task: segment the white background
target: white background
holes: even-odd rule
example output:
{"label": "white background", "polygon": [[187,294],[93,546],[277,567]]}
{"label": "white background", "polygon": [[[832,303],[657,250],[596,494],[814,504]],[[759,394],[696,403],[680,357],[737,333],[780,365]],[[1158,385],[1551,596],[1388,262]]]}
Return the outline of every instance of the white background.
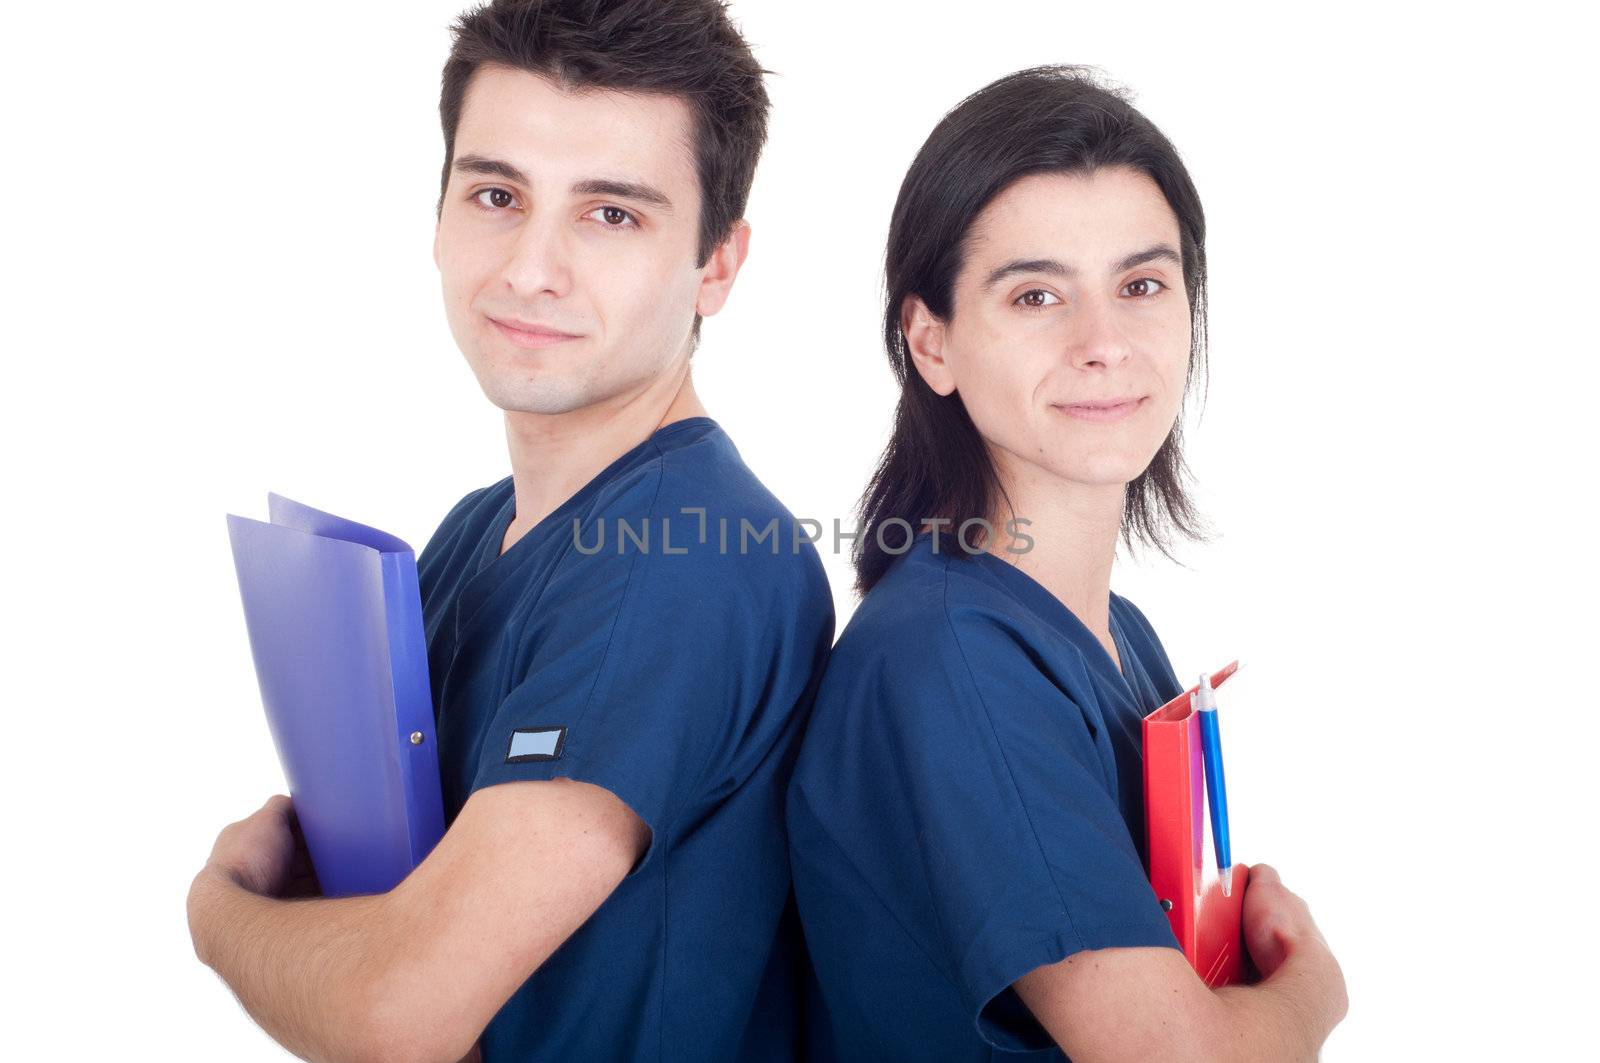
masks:
{"label": "white background", "polygon": [[[1327,1060],[1570,1058],[1591,1038],[1596,747],[1592,413],[1597,383],[1592,57],[1554,7],[1131,4],[738,1],[733,11],[772,76],[772,133],[750,205],[753,250],[726,312],[706,323],[695,384],[754,470],[797,515],[847,518],[889,426],[894,390],[877,337],[883,239],[900,176],[942,112],[997,75],[1042,62],[1089,62],[1128,87],[1186,158],[1208,214],[1212,318],[1210,394],[1188,423],[1199,500],[1221,537],[1170,562],[1120,563],[1112,584],[1151,616],[1181,677],[1243,658],[1224,700],[1237,858],[1273,864],[1309,904],[1347,974],[1352,1010],[1324,1049]],[[0,1047],[13,1058],[283,1059],[190,949],[183,902],[218,830],[282,788],[251,667],[223,514],[263,517],[269,489],[394,531],[419,549],[452,502],[509,472],[501,426],[447,333],[430,246],[442,151],[436,90],[456,2],[31,5],[3,34],[5,455],[5,965],[15,978]],[[852,604],[845,555],[827,553],[842,628]]]}

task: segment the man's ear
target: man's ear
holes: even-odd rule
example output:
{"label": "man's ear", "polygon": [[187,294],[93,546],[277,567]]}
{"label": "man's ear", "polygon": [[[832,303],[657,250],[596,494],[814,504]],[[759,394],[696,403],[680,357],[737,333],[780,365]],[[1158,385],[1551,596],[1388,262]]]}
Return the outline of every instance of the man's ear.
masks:
{"label": "man's ear", "polygon": [[709,317],[718,312],[726,302],[737,274],[747,256],[751,231],[748,221],[740,220],[734,224],[727,238],[713,250],[705,265],[696,302],[696,312],[703,317]]}
{"label": "man's ear", "polygon": [[901,326],[914,366],[921,377],[936,394],[947,397],[957,389],[949,366],[943,355],[945,335],[945,324],[930,312],[919,296],[911,294],[902,303]]}

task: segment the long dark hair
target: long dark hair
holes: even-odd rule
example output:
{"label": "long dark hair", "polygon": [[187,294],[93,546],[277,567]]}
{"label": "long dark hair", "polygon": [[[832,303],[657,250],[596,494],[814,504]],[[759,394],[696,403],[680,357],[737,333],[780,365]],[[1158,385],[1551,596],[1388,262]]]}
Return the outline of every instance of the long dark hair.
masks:
{"label": "long dark hair", "polygon": [[[952,286],[963,264],[967,232],[986,205],[1016,180],[1039,173],[1091,173],[1100,167],[1129,166],[1147,174],[1159,187],[1178,221],[1185,286],[1191,311],[1192,343],[1185,388],[1204,374],[1206,273],[1204,216],[1197,192],[1174,146],[1120,91],[1102,84],[1090,67],[1055,65],[1024,70],[1002,78],[967,97],[940,121],[920,150],[902,183],[893,213],[886,253],[885,347],[901,390],[891,437],[859,504],[859,533],[852,548],[857,590],[865,595],[907,547],[912,534],[887,530],[895,525],[916,529],[928,518],[947,518],[955,529],[971,518],[991,518],[1002,491],[987,447],[957,393],[940,397],[915,370],[901,324],[902,307],[908,295],[918,295],[933,315],[948,322],[953,314]],[[1182,484],[1188,473],[1181,457],[1181,418],[1142,475],[1127,485],[1121,534],[1130,551],[1140,539],[1171,558],[1169,530],[1196,541],[1205,538],[1204,526]]]}

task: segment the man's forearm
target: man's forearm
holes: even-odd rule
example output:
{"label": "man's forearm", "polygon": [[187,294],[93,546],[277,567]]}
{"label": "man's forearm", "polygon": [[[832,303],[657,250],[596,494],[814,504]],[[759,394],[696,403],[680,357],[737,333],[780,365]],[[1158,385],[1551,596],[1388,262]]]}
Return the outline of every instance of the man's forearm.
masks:
{"label": "man's forearm", "polygon": [[228,984],[249,1014],[279,1043],[304,1059],[334,1063],[357,1063],[375,1057],[374,992],[386,960],[381,917],[382,895],[341,898],[277,899],[253,894],[220,868],[208,867],[196,878],[190,901],[190,921],[198,956]]}
{"label": "man's forearm", "polygon": [[1246,1063],[1264,1059],[1291,1061],[1314,1061],[1325,1039],[1345,1014],[1342,1002],[1336,1000],[1331,1008],[1322,1007],[1318,1002],[1331,1000],[1329,986],[1338,981],[1336,962],[1331,955],[1307,949],[1292,955],[1268,978],[1251,986],[1223,986],[1213,992],[1223,1012],[1214,1042],[1220,1049],[1218,1059]]}

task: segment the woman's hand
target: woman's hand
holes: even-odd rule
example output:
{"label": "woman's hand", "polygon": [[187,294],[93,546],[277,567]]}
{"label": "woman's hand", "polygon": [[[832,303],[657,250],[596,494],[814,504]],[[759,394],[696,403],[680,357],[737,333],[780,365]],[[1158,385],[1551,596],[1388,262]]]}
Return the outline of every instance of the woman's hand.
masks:
{"label": "woman's hand", "polygon": [[1292,951],[1308,945],[1328,946],[1313,920],[1305,901],[1284,886],[1276,870],[1268,864],[1250,865],[1242,912],[1242,930],[1249,957],[1262,977],[1271,977]]}
{"label": "woman's hand", "polygon": [[1306,953],[1319,959],[1321,989],[1336,1024],[1348,1010],[1348,998],[1342,972],[1328,944],[1313,920],[1305,901],[1284,886],[1276,870],[1268,864],[1250,865],[1248,882],[1243,900],[1242,927],[1248,958],[1262,979],[1271,977],[1291,956]]}

